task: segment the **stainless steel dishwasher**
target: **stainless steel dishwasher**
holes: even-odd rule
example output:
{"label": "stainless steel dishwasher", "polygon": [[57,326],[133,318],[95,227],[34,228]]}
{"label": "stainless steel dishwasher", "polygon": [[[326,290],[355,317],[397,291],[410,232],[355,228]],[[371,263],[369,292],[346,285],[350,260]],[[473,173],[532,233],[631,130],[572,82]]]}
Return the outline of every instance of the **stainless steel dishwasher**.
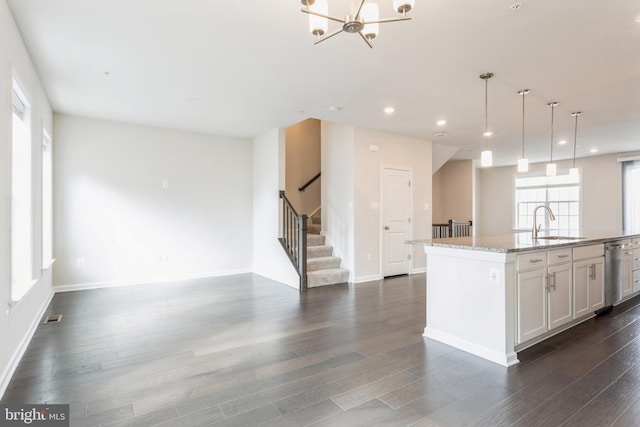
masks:
{"label": "stainless steel dishwasher", "polygon": [[630,239],[626,239],[607,243],[605,246],[605,307],[598,312],[601,313],[610,310],[612,306],[620,302],[625,295],[626,289],[631,285],[631,271],[633,251],[632,243]]}

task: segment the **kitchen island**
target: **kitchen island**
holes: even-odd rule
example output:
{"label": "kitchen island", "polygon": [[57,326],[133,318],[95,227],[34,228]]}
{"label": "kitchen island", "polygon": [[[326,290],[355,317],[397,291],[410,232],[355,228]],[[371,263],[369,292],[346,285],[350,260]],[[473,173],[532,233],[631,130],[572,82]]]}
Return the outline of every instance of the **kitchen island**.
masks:
{"label": "kitchen island", "polygon": [[481,236],[411,241],[406,243],[424,246],[427,257],[426,324],[423,335],[505,366],[518,364],[517,352],[595,316],[595,311],[604,307],[604,244],[622,238],[636,238],[640,236],[622,236],[611,233],[591,233],[557,236],[540,236],[534,240],[530,232],[500,236]]}

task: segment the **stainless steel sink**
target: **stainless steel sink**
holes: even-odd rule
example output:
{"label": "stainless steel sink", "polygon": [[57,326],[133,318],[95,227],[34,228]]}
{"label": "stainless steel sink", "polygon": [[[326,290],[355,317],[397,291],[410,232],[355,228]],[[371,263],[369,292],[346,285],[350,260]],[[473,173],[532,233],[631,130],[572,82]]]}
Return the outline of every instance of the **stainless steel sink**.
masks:
{"label": "stainless steel sink", "polygon": [[542,240],[579,240],[586,239],[586,237],[570,236],[557,236],[553,235],[555,236],[538,236],[537,239]]}

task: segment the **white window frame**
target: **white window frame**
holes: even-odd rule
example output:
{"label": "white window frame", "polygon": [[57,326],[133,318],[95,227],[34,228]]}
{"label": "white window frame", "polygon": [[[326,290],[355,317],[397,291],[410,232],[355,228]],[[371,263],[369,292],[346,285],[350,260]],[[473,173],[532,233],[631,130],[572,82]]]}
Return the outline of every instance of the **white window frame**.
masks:
{"label": "white window frame", "polygon": [[17,302],[30,290],[34,283],[33,276],[33,185],[32,180],[33,171],[31,117],[30,105],[27,97],[17,81],[12,79],[12,111],[11,122],[12,128],[11,153],[11,289],[12,301]]}
{"label": "white window frame", "polygon": [[[528,203],[532,206],[546,205],[551,206],[557,219],[552,223],[547,215],[538,214],[537,221],[541,226],[540,230],[549,231],[557,230],[564,231],[576,231],[582,228],[582,207],[583,203],[582,190],[582,175],[580,170],[577,175],[570,175],[569,173],[559,174],[553,177],[547,177],[541,174],[519,174],[514,176],[514,231],[528,231],[532,229],[533,224],[528,222],[525,224],[520,223],[518,195],[518,190],[525,189],[545,189],[545,200],[540,200],[533,202],[527,201],[519,203]],[[566,222],[570,223],[570,219],[573,215],[565,214],[554,206],[559,203],[567,203],[567,212],[571,203],[578,203],[577,227],[559,228],[560,222],[560,218],[564,216],[568,217]],[[550,200],[549,195],[549,190],[557,188],[570,187],[574,187],[578,187],[578,200]],[[518,179],[534,178],[541,182],[539,185],[524,186],[517,186]],[[533,213],[533,209],[527,209],[527,216],[531,217]]]}
{"label": "white window frame", "polygon": [[637,218],[640,214],[640,178],[637,177],[640,172],[640,158],[626,158],[618,160],[622,163],[622,172],[623,226],[624,233],[634,234],[640,232],[640,219]]}
{"label": "white window frame", "polygon": [[49,269],[53,261],[53,168],[53,163],[52,154],[53,146],[51,136],[43,126],[42,130],[43,134],[42,143],[42,243],[42,270]]}

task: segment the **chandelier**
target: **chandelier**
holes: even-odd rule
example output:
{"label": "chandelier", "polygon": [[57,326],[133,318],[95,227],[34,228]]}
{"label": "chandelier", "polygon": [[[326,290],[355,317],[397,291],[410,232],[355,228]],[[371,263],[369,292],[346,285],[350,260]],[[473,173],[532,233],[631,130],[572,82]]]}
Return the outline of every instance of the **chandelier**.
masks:
{"label": "chandelier", "polygon": [[[374,3],[368,3],[367,0],[354,0],[351,12],[343,18],[340,18],[328,15],[328,4],[327,0],[300,0],[303,6],[302,12],[309,14],[309,30],[317,39],[314,44],[317,44],[330,38],[342,32],[353,33],[358,33],[371,49],[373,46],[371,41],[379,34],[379,24],[390,22],[394,22],[410,20],[406,15],[412,8],[414,4],[414,0],[393,0],[393,8],[403,16],[396,18],[379,19],[379,13],[378,4]],[[327,34],[329,20],[338,22],[343,25],[336,30]]]}

